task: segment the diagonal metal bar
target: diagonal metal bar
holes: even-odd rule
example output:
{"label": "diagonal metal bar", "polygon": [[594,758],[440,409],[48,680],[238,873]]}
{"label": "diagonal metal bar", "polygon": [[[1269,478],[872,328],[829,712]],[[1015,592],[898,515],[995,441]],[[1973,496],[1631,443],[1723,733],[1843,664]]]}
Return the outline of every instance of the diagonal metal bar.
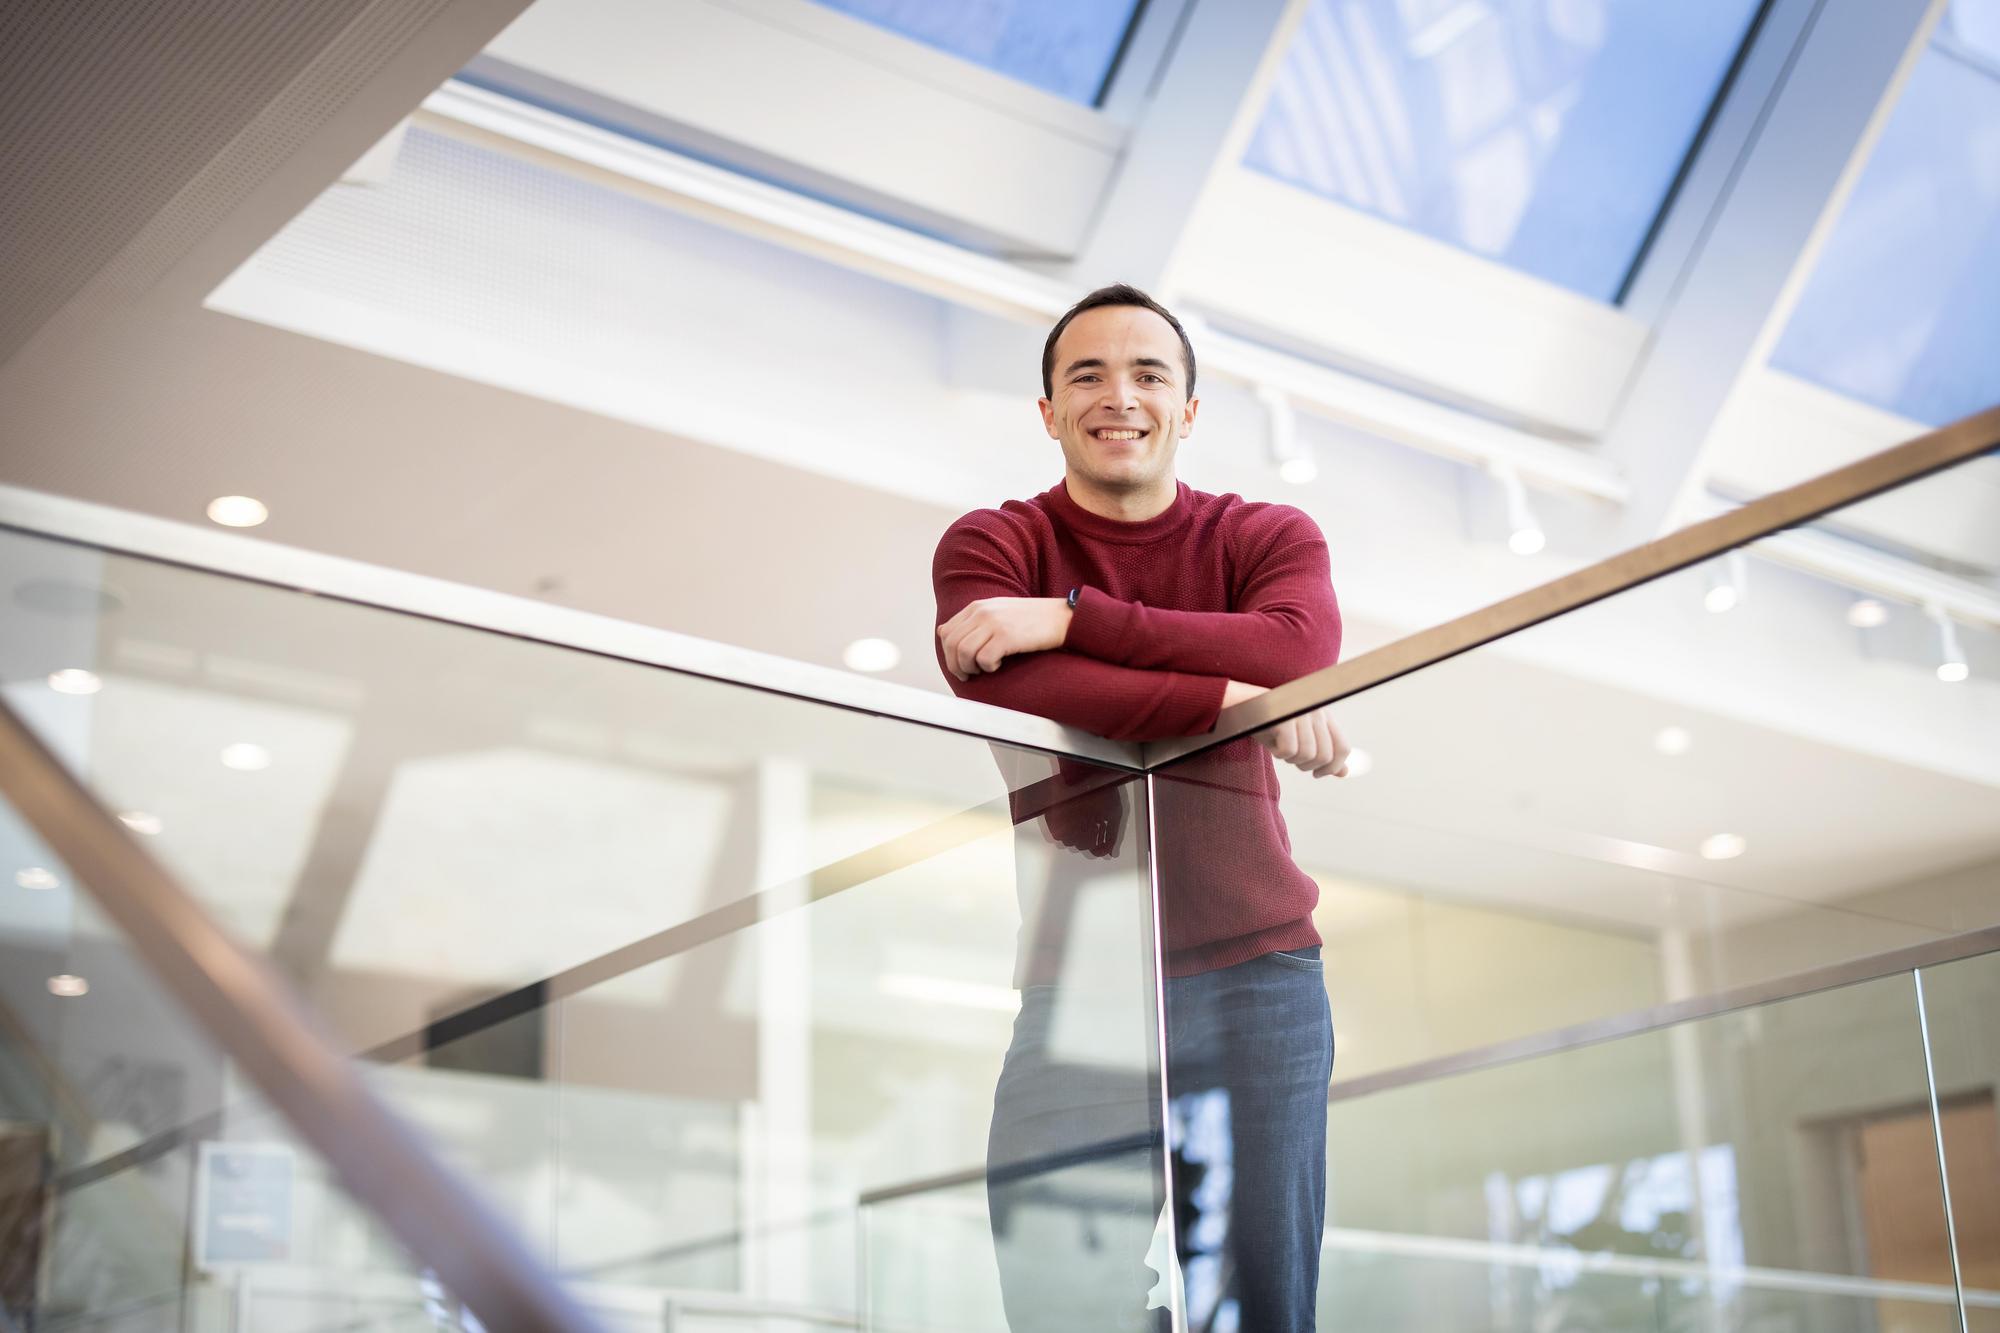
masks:
{"label": "diagonal metal bar", "polygon": [[495,1332],[545,1333],[596,1328],[506,1225],[455,1176],[446,1171],[416,1136],[367,1089],[355,1068],[312,1023],[297,1000],[267,966],[239,947],[36,736],[10,707],[0,700],[0,792],[89,890],[153,973],[333,1169],[347,1191],[373,1213]]}
{"label": "diagonal metal bar", "polygon": [[1202,736],[1150,743],[1145,748],[1145,767],[1150,771],[1245,737],[1283,720],[1374,687],[1704,561],[1751,542],[2000,448],[2000,405],[1920,437],[1632,549],[1492,605],[1283,685],[1225,712],[1213,731]]}

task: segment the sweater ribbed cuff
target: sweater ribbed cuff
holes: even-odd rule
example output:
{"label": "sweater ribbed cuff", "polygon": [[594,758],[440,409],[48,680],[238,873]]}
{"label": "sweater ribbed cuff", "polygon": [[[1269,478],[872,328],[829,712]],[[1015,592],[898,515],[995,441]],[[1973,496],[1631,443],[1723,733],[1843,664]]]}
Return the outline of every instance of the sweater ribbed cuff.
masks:
{"label": "sweater ribbed cuff", "polygon": [[1096,589],[1084,585],[1080,590],[1063,647],[1101,661],[1127,665],[1125,647],[1129,638],[1130,623],[1137,610],[1136,605],[1115,599]]}

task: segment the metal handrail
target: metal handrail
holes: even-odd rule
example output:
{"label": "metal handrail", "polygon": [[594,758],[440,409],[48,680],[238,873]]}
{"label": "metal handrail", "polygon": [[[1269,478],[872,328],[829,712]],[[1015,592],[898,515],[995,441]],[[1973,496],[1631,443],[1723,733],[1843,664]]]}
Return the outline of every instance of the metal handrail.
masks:
{"label": "metal handrail", "polygon": [[1150,772],[1242,738],[1283,720],[1361,692],[1710,559],[1748,543],[2000,448],[2000,405],[1617,555],[1502,601],[1282,685],[1224,712],[1213,730],[1201,736],[1147,743],[1143,766]]}
{"label": "metal handrail", "polygon": [[506,1225],[455,1176],[442,1167],[414,1133],[370,1092],[351,1063],[338,1054],[292,993],[268,967],[237,944],[54,755],[4,701],[0,701],[0,792],[85,886],[130,945],[222,1051],[235,1061],[341,1180],[343,1186],[475,1311],[489,1329],[523,1333],[559,1333],[596,1328]]}
{"label": "metal handrail", "polygon": [[1139,767],[1139,749],[1033,715],[527,598],[17,487],[0,486],[0,528],[337,600],[625,661],[815,703],[1132,771]]}

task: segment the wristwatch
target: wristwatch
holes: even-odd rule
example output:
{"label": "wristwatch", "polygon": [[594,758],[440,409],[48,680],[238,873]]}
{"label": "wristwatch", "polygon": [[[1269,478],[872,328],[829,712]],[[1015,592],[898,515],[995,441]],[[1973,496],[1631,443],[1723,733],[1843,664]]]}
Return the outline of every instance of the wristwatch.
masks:
{"label": "wristwatch", "polygon": [[1081,586],[1071,588],[1066,599],[1068,607],[1073,611],[1076,610],[1081,590]]}

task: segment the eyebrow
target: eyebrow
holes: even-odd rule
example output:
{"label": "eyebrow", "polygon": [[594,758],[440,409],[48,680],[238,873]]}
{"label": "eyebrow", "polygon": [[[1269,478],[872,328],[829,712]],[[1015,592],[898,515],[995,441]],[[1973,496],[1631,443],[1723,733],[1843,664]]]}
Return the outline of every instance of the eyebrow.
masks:
{"label": "eyebrow", "polygon": [[[1103,369],[1106,363],[1100,358],[1083,358],[1070,363],[1063,372],[1065,379],[1082,369]],[[1159,358],[1147,357],[1134,358],[1130,364],[1136,368],[1153,368],[1171,373],[1172,367],[1168,361]]]}

